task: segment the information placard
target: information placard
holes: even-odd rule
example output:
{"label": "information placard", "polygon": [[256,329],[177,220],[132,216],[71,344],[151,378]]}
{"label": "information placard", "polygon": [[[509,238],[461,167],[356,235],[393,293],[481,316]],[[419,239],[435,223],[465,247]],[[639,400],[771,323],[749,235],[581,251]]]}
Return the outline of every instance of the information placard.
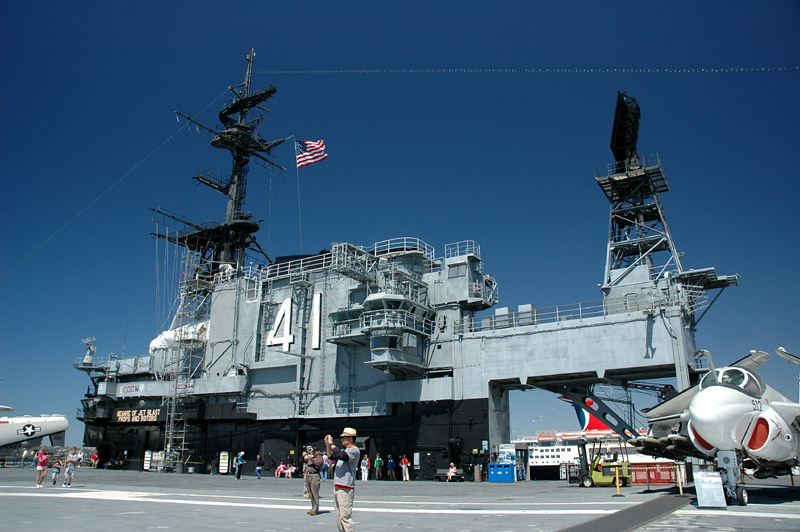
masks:
{"label": "information placard", "polygon": [[221,474],[228,474],[229,470],[229,453],[225,451],[219,453],[219,457],[218,472]]}
{"label": "information placard", "polygon": [[722,508],[727,509],[727,505],[720,473],[708,471],[700,471],[694,473],[694,479],[698,502],[697,504],[699,508]]}

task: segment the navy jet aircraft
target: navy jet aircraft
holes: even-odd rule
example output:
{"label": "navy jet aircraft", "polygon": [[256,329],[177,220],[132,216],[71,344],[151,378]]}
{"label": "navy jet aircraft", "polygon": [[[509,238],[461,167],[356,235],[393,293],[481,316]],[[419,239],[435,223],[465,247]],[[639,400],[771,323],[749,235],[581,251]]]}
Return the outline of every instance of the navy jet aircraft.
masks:
{"label": "navy jet aircraft", "polygon": [[[793,402],[766,384],[763,378],[754,371],[772,357],[763,351],[751,351],[749,355],[727,367],[715,369],[708,353],[703,351],[709,361],[710,370],[697,385],[647,411],[652,434],[631,441],[641,453],[681,460],[691,456],[718,461],[728,500],[735,497],[741,506],[747,504],[747,491],[738,482],[739,465],[752,471],[756,479],[790,474],[791,468],[799,464],[798,455],[800,448],[800,404]],[[776,353],[789,362],[800,366],[800,358],[790,354],[784,348],[777,348]]]}
{"label": "navy jet aircraft", "polygon": [[[0,456],[18,456],[21,449],[25,448],[32,449],[39,446],[45,436],[49,436],[52,446],[63,446],[68,423],[66,416],[54,414],[52,415],[0,417]],[[14,410],[10,407],[0,405],[0,413]]]}

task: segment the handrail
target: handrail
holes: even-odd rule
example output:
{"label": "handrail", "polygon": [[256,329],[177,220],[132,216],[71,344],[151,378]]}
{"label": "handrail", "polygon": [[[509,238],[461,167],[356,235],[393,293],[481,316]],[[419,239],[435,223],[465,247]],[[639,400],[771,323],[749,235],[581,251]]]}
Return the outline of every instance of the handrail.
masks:
{"label": "handrail", "polygon": [[[360,414],[367,415],[374,415],[378,409],[378,402],[374,400],[369,401],[347,401],[335,402],[334,407],[337,414],[356,415]],[[366,410],[362,413],[362,409]]]}
{"label": "handrail", "polygon": [[398,237],[377,242],[370,246],[361,246],[361,250],[377,255],[392,253],[418,251],[423,253],[426,258],[433,261],[435,257],[435,251],[433,247],[418,238],[412,237]]}
{"label": "handrail", "polygon": [[458,242],[452,243],[445,245],[445,258],[448,258],[467,255],[471,254],[480,259],[480,246],[475,240],[466,240]]}
{"label": "handrail", "polygon": [[640,171],[644,169],[656,168],[662,165],[658,153],[645,156],[640,156],[623,161],[613,163],[609,163],[595,167],[595,175],[597,179],[604,179],[616,175]]}
{"label": "handrail", "polygon": [[535,308],[530,311],[510,311],[505,314],[484,315],[462,321],[455,322],[457,334],[486,331],[528,325],[538,325],[546,323],[555,323],[587,318],[634,312],[639,311],[651,312],[659,308],[681,304],[680,298],[676,295],[671,296],[663,295],[651,295],[650,297],[630,296],[626,297],[575,303],[543,308]]}
{"label": "handrail", "polygon": [[433,333],[434,322],[426,318],[415,316],[412,312],[405,310],[376,310],[366,312],[357,318],[333,323],[331,334],[332,338],[337,338],[363,334],[362,329],[369,328],[406,329],[429,336]]}
{"label": "handrail", "polygon": [[[231,269],[217,273],[214,277],[215,282],[226,281],[239,277],[261,280],[273,280],[300,273],[318,271],[333,266],[333,255],[329,253],[319,255],[311,256],[286,262],[273,264],[263,267],[248,265],[241,270]],[[359,246],[362,251],[376,255],[380,255],[392,253],[417,251],[422,253],[428,260],[433,261],[435,256],[434,248],[418,238],[408,237],[399,237],[378,242],[370,246]]]}
{"label": "handrail", "polygon": [[364,313],[361,317],[362,328],[405,328],[428,335],[432,333],[434,323],[430,320],[422,317],[416,316],[411,312],[406,310],[377,310]]}

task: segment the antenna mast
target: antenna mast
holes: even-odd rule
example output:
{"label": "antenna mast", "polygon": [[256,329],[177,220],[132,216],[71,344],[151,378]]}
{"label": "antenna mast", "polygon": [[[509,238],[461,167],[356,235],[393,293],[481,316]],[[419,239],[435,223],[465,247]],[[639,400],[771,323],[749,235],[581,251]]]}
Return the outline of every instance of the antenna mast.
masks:
{"label": "antenna mast", "polygon": [[[267,141],[259,137],[257,128],[269,109],[260,105],[275,94],[277,89],[273,87],[251,93],[251,83],[252,69],[255,52],[251,47],[247,55],[247,68],[244,82],[230,89],[234,95],[233,101],[218,113],[222,128],[214,129],[176,110],[177,114],[205,131],[214,135],[210,142],[212,147],[228,150],[232,158],[231,174],[226,177],[218,177],[206,172],[194,179],[228,197],[224,224],[198,225],[162,211],[156,212],[184,224],[185,228],[172,234],[158,234],[154,235],[185,247],[189,250],[200,254],[199,267],[205,269],[206,274],[213,275],[223,264],[234,265],[238,268],[243,268],[245,251],[252,245],[257,247],[254,234],[259,230],[259,224],[250,213],[244,211],[247,177],[251,157],[257,158],[283,171],[287,170],[271,160],[271,151],[287,139]],[[262,111],[260,115],[248,120],[249,111],[254,110]]]}

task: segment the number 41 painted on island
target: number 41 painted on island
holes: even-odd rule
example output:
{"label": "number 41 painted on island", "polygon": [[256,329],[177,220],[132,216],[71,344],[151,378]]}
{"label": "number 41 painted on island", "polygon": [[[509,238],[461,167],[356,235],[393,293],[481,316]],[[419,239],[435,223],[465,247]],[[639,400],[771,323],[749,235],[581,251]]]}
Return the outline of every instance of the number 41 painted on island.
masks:
{"label": "number 41 painted on island", "polygon": [[[294,336],[291,332],[292,328],[292,300],[288,296],[282,303],[275,318],[272,329],[268,334],[266,341],[266,346],[282,346],[282,351],[289,352],[291,344],[294,343]],[[312,329],[311,348],[315,350],[320,349],[321,327],[321,311],[322,293],[314,293],[312,300],[312,308],[311,323]],[[282,329],[280,336],[278,334],[278,329]]]}

